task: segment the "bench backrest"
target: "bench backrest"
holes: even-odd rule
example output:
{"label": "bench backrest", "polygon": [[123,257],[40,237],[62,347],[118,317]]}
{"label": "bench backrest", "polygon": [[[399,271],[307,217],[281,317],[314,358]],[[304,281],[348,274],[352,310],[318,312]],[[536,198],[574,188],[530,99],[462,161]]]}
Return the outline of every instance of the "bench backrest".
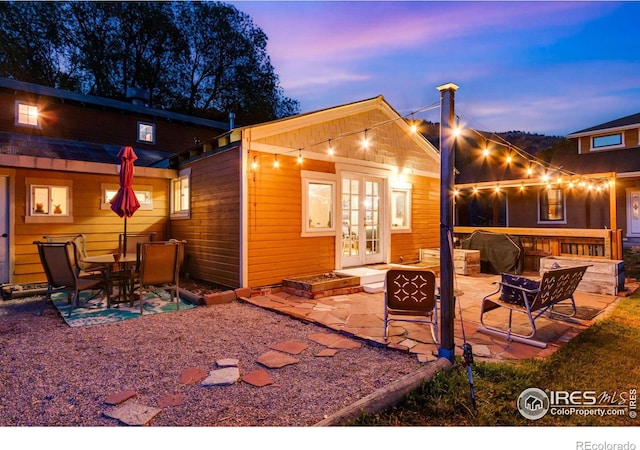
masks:
{"label": "bench backrest", "polygon": [[550,305],[572,297],[585,272],[589,266],[577,266],[577,267],[554,269],[549,270],[544,273],[540,283],[539,291],[530,306],[531,311],[545,308]]}

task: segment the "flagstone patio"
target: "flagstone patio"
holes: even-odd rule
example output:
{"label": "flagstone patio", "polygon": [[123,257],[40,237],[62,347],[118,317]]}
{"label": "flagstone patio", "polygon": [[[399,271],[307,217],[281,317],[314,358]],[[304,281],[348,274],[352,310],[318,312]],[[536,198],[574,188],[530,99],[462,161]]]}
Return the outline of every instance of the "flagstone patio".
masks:
{"label": "flagstone patio", "polygon": [[[424,362],[435,359],[439,348],[433,341],[429,326],[424,324],[391,322],[389,330],[389,339],[384,341],[384,294],[361,292],[310,299],[282,291],[267,292],[263,290],[251,296],[240,298],[243,301],[306,321],[316,323],[347,336],[360,339],[371,345],[415,353],[418,359]],[[480,306],[483,297],[497,289],[492,283],[500,279],[499,275],[480,274],[476,276],[456,276],[454,283],[455,290],[462,293],[457,299],[454,322],[454,333],[457,356],[462,354],[461,348],[465,340],[472,345],[474,357],[480,360],[508,360],[545,357],[553,353],[559,348],[607,313],[615,304],[619,297],[575,291],[575,299],[579,314],[574,318],[545,315],[536,320],[537,332],[533,339],[547,343],[546,349],[514,341],[510,342],[501,337],[481,333],[477,330],[480,325]],[[485,319],[497,324],[504,324],[508,317],[507,310],[491,312]],[[528,325],[524,314],[514,314],[514,330]],[[627,294],[637,288],[637,282],[627,282]]]}

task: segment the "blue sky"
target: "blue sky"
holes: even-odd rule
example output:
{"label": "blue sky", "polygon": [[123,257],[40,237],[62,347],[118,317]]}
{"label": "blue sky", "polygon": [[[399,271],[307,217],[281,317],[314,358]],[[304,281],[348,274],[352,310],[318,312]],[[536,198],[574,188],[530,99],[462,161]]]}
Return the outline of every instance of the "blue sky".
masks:
{"label": "blue sky", "polygon": [[[456,95],[456,113],[472,128],[491,131],[519,130],[554,135],[563,135],[611,120],[640,112],[640,2],[587,1],[581,2],[550,2],[374,1],[239,1],[230,3],[249,16],[269,37],[267,50],[286,96],[299,100],[302,113],[382,95],[403,116],[440,100],[436,86],[449,82],[460,85]],[[415,116],[426,120],[439,121],[438,109]]]}

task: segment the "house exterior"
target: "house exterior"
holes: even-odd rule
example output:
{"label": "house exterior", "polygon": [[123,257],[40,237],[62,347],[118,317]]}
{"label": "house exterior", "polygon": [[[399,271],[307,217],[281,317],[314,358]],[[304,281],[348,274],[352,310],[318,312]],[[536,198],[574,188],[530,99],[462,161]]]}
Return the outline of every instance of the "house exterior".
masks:
{"label": "house exterior", "polygon": [[476,228],[527,236],[530,253],[539,256],[569,256],[574,255],[621,259],[623,247],[640,244],[640,161],[638,157],[640,128],[640,114],[635,114],[569,134],[566,141],[547,154],[544,161],[523,154],[506,145],[496,146],[486,153],[480,139],[462,141],[458,153],[462,162],[456,181],[458,192],[456,200],[456,230],[460,239]]}
{"label": "house exterior", "polygon": [[131,103],[75,93],[4,78],[0,78],[0,212],[0,283],[18,283],[44,282],[45,276],[33,241],[50,234],[85,234],[89,254],[107,253],[118,249],[118,234],[123,232],[123,220],[110,210],[109,200],[119,187],[118,160],[116,155],[122,146],[131,145],[136,153],[134,187],[142,206],[128,222],[127,232],[156,232],[158,239],[170,238],[171,185],[177,180],[177,170],[168,168],[168,157],[192,145],[195,140],[205,140],[229,130],[228,124],[147,108],[144,104],[144,92],[132,90]]}
{"label": "house exterior", "polygon": [[575,153],[567,152],[559,152],[553,155],[552,163],[556,165],[564,165],[579,173],[609,173],[613,185],[611,205],[591,205],[591,215],[603,218],[592,226],[602,225],[620,229],[624,248],[640,245],[640,159],[638,155],[640,148],[640,112],[569,134],[567,138],[574,142]]}
{"label": "house exterior", "polygon": [[278,285],[285,279],[325,273],[338,269],[372,264],[419,260],[419,248],[439,247],[439,195],[440,159],[437,150],[419,133],[412,133],[409,124],[380,96],[374,98],[253,126],[239,128],[170,157],[170,168],[175,169],[188,187],[190,198],[188,207],[171,217],[172,236],[186,240],[187,270],[193,277],[232,287],[261,287]]}

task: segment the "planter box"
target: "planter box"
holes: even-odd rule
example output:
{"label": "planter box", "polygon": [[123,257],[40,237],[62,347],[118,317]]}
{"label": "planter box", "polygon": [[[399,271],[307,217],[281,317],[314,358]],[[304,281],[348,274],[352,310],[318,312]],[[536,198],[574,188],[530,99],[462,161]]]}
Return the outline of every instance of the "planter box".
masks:
{"label": "planter box", "polygon": [[620,260],[554,256],[540,258],[540,272],[553,268],[554,264],[564,267],[571,267],[583,265],[591,265],[587,269],[583,278],[577,289],[578,291],[601,294],[611,295],[615,295],[624,290],[625,274],[624,262]]}
{"label": "planter box", "polygon": [[[478,275],[480,272],[480,250],[454,249],[454,272],[459,275],[470,276]],[[437,260],[439,264],[440,253],[440,249],[420,249],[420,261],[431,260]]]}
{"label": "planter box", "polygon": [[332,273],[330,274],[313,275],[305,277],[284,279],[282,284],[285,291],[292,294],[309,298],[317,298],[335,295],[351,293],[363,289],[360,285],[360,277],[344,276]]}

